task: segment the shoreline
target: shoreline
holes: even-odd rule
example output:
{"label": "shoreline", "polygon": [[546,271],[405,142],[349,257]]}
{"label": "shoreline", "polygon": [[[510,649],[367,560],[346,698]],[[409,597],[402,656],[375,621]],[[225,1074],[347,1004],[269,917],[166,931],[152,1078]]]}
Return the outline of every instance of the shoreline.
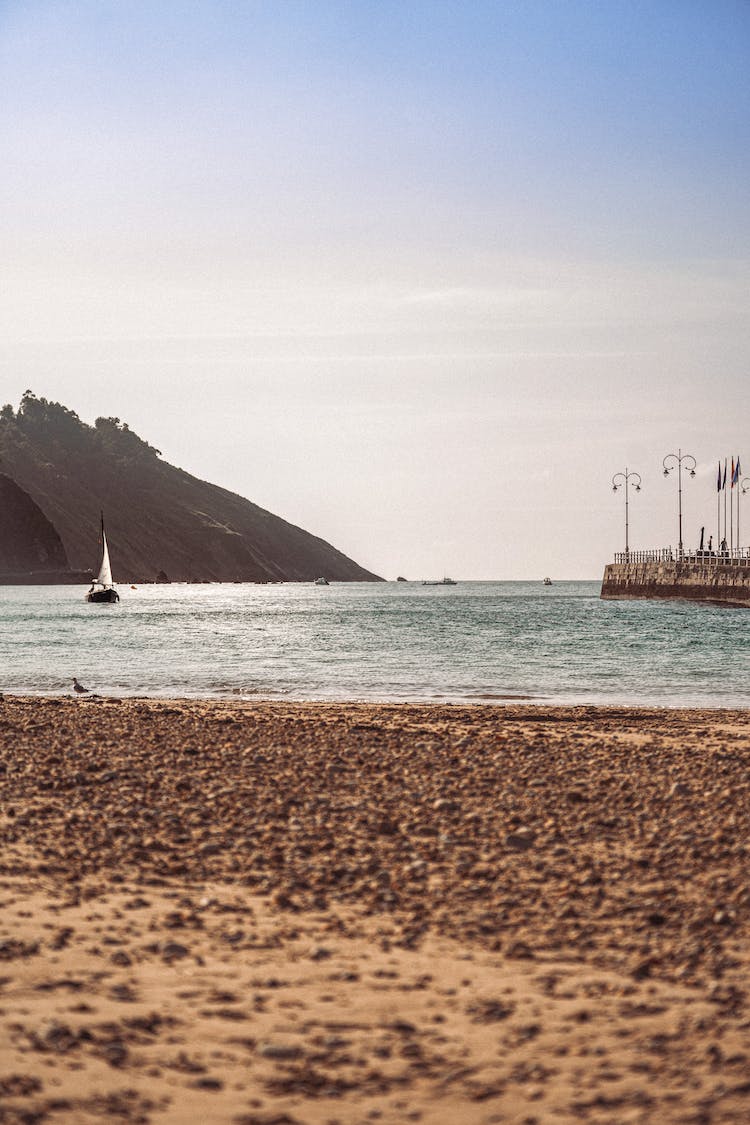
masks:
{"label": "shoreline", "polygon": [[713,716],[724,713],[740,716],[750,714],[750,703],[743,705],[721,703],[657,703],[622,701],[601,701],[584,698],[555,702],[546,697],[513,694],[473,698],[445,696],[438,699],[410,698],[360,697],[342,698],[247,695],[234,693],[205,695],[180,695],[118,694],[100,693],[92,689],[85,695],[56,691],[31,693],[10,691],[0,692],[0,700],[25,702],[40,701],[55,704],[62,702],[150,703],[168,705],[196,704],[210,706],[233,705],[238,707],[273,706],[337,708],[361,707],[382,708],[447,708],[452,709],[473,708],[502,712],[517,710],[563,712],[576,711],[646,713],[654,712],[707,714]]}
{"label": "shoreline", "polygon": [[25,1112],[50,1125],[107,1120],[180,1125],[192,1107],[211,1123],[323,1125],[332,1121],[486,1125],[494,1120],[557,1122],[742,1122],[748,1118],[747,982],[750,965],[750,711],[652,707],[251,702],[227,700],[6,697],[0,703],[0,1089],[19,1122]]}
{"label": "shoreline", "polygon": [[91,705],[128,709],[133,705],[162,709],[166,707],[205,709],[207,713],[233,708],[239,712],[269,709],[288,709],[289,717],[309,711],[311,716],[317,711],[353,711],[366,710],[390,712],[408,711],[429,713],[446,711],[445,718],[458,717],[459,712],[480,713],[488,720],[504,717],[515,722],[563,720],[578,717],[582,719],[609,719],[618,717],[634,722],[646,717],[715,717],[724,715],[750,727],[750,707],[717,705],[685,705],[619,702],[550,702],[523,695],[510,695],[499,700],[448,698],[430,700],[416,699],[371,699],[366,697],[342,699],[318,698],[260,697],[233,695],[108,695],[92,690],[84,694],[54,692],[49,694],[0,691],[0,705],[43,706],[54,708],[69,705],[80,707]]}

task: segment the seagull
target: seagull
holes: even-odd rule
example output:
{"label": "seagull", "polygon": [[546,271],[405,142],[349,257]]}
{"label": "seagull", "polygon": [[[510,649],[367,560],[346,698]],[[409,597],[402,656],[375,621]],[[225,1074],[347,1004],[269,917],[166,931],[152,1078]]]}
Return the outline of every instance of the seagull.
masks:
{"label": "seagull", "polygon": [[80,684],[78,680],[74,676],[73,681],[73,689],[76,693],[80,694],[85,693],[89,693],[90,689],[85,688],[84,686]]}

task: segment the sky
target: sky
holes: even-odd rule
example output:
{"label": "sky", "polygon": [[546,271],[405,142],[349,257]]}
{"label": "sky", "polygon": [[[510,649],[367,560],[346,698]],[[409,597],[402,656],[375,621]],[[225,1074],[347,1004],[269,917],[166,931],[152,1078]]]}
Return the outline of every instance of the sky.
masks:
{"label": "sky", "polygon": [[[750,477],[750,7],[746,0],[343,0],[211,0],[188,2],[0,0],[0,399],[17,405],[25,389],[69,406],[85,421],[116,415],[178,466],[246,497],[323,538],[385,578],[596,578],[624,540],[624,493],[611,490],[614,473],[633,468],[644,482],[630,504],[630,547],[662,547],[677,542],[677,483],[661,473],[663,456],[682,449],[699,465],[682,490],[686,545],[716,528],[716,460],[739,454]],[[750,544],[750,491],[741,523]]]}

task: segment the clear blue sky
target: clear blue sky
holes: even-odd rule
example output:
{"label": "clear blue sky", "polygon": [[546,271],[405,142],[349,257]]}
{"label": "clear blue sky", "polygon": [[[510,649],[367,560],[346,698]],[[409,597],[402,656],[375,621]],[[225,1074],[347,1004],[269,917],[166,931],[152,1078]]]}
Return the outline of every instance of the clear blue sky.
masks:
{"label": "clear blue sky", "polygon": [[626,464],[641,470],[645,487],[633,507],[633,540],[647,546],[675,540],[672,484],[660,478],[661,457],[681,444],[701,463],[685,516],[690,534],[713,518],[712,465],[717,457],[740,452],[750,472],[750,324],[750,3],[721,1],[450,3],[6,3],[0,5],[0,234],[5,282],[0,293],[0,381],[3,401],[17,402],[24,388],[63,401],[89,422],[102,413],[119,415],[180,466],[235,490],[324,537],[379,573],[471,577],[595,576],[622,538],[620,505],[608,482]]}

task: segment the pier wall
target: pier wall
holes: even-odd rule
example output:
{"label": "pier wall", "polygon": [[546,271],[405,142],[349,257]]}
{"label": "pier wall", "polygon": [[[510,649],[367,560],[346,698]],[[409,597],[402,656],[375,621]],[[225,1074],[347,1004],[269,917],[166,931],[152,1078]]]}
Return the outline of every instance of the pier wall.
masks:
{"label": "pier wall", "polygon": [[664,561],[648,561],[635,563],[610,563],[605,568],[600,597],[606,599],[662,598],[680,599],[750,608],[750,567],[746,565]]}

